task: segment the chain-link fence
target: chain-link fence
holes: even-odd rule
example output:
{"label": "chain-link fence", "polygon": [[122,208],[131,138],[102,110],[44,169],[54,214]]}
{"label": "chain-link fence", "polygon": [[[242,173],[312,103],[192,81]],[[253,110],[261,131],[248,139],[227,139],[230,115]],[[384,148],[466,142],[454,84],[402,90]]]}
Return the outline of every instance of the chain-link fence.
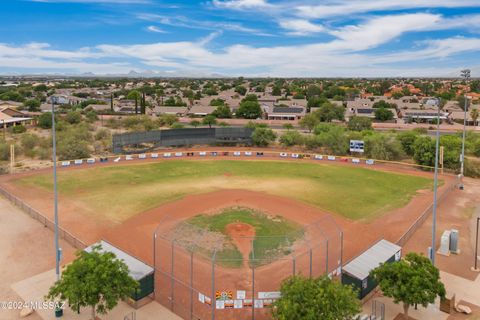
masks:
{"label": "chain-link fence", "polygon": [[[8,200],[25,212],[51,230],[54,231],[55,226],[54,222],[27,204],[22,200],[12,194],[6,190],[0,187],[0,195],[4,196]],[[78,249],[83,249],[87,246],[85,243],[63,228],[59,226],[58,230],[59,234],[59,237],[63,239],[67,242],[74,247]]]}
{"label": "chain-link fence", "polygon": [[343,232],[330,216],[326,216],[321,219],[300,229],[286,234],[267,236],[242,236],[242,228],[249,227],[241,223],[233,224],[233,228],[238,228],[237,233],[227,235],[209,232],[208,230],[184,222],[175,226],[175,233],[170,229],[162,229],[163,225],[172,225],[164,220],[159,225],[154,236],[155,299],[184,319],[264,319],[270,316],[270,306],[279,296],[279,291],[282,281],[292,275],[301,275],[309,277],[316,277],[323,274],[338,275],[341,270],[342,260]]}

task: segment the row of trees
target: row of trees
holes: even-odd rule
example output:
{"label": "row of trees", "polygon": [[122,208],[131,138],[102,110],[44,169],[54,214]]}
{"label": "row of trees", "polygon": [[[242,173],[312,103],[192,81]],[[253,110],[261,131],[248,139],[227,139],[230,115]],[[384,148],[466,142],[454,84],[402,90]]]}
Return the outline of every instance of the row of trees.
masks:
{"label": "row of trees", "polygon": [[[120,300],[127,298],[140,288],[138,282],[131,278],[127,265],[112,253],[102,251],[101,246],[94,246],[90,252],[79,251],[75,260],[63,271],[60,279],[50,288],[46,298],[51,301],[65,301],[76,312],[80,312],[81,308],[90,307],[93,320],[97,313],[105,314],[116,306]],[[281,296],[274,304],[272,310],[273,318],[279,320],[312,320],[323,319],[328,320],[349,319],[361,312],[361,305],[354,287],[343,285],[338,281],[325,276],[317,278],[308,278],[301,276],[294,276],[283,281],[280,290]],[[383,264],[372,271],[370,276],[378,283],[384,295],[393,299],[395,303],[403,303],[404,313],[407,319],[410,306],[419,304],[425,307],[430,303],[434,302],[437,296],[445,297],[445,288],[441,281],[438,269],[426,257],[413,253],[408,253],[404,259],[396,262]]]}
{"label": "row of trees", "polygon": [[[281,288],[281,298],[276,301],[272,310],[274,319],[281,320],[310,320],[323,319],[328,320],[351,319],[361,311],[361,306],[353,287],[343,285],[339,282],[326,277],[314,278],[307,278],[300,276],[294,276],[283,282]],[[434,302],[436,298],[445,296],[445,289],[443,284],[440,280],[439,270],[434,266],[428,258],[414,253],[408,253],[404,259],[396,262],[382,264],[371,272],[371,276],[378,284],[384,295],[393,299],[394,303],[402,303],[403,305],[405,319],[409,319],[408,312],[411,306],[421,305],[425,307]]]}

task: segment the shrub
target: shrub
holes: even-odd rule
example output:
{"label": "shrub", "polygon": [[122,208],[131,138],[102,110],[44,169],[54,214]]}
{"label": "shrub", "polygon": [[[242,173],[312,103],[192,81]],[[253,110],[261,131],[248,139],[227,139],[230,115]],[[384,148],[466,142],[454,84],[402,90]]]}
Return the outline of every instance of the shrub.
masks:
{"label": "shrub", "polygon": [[252,134],[252,141],[254,145],[259,146],[267,146],[273,142],[274,142],[276,138],[276,134],[271,129],[262,127],[257,127]]}
{"label": "shrub", "polygon": [[50,129],[52,126],[52,113],[50,112],[46,112],[42,114],[41,114],[38,119],[38,126],[43,129]]}
{"label": "shrub", "polygon": [[25,126],[21,125],[17,125],[13,127],[12,128],[12,133],[17,134],[23,133],[27,130]]}
{"label": "shrub", "polygon": [[302,145],[304,142],[304,138],[302,134],[295,130],[291,130],[284,133],[280,138],[280,143],[285,146],[287,146]]}

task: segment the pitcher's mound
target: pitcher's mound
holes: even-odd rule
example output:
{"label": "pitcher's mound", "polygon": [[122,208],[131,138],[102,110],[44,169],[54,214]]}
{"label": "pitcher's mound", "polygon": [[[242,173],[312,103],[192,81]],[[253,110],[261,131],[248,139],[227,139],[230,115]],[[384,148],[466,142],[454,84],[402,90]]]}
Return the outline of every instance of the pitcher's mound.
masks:
{"label": "pitcher's mound", "polygon": [[240,237],[254,237],[255,235],[255,228],[249,224],[244,223],[240,222],[229,223],[225,228],[225,232],[233,238]]}

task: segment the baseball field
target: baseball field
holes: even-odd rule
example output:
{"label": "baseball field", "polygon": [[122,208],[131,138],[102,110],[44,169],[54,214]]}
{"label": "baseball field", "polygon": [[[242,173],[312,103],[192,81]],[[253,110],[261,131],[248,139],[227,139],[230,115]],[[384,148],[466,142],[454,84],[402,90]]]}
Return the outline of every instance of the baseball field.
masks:
{"label": "baseball field", "polygon": [[[214,291],[246,291],[248,297],[252,291],[272,292],[278,290],[282,280],[291,274],[318,275],[336,270],[341,263],[357,255],[381,238],[396,242],[431,203],[432,195],[431,173],[407,168],[325,161],[304,160],[281,160],[273,156],[259,158],[211,157],[179,159],[155,159],[113,162],[104,164],[73,166],[59,170],[59,225],[87,244],[103,239],[155,267],[156,300],[168,306],[178,314],[187,318],[191,312],[201,318],[209,317],[211,309],[208,304],[192,298],[192,292],[212,297]],[[53,182],[51,169],[37,172],[7,176],[0,180],[1,187],[51,219],[53,211]],[[248,308],[234,313],[222,313],[222,319],[238,319],[249,313]],[[441,177],[441,193],[454,179],[446,175]],[[268,308],[258,308],[257,314],[268,318]]]}
{"label": "baseball field", "polygon": [[[97,167],[64,171],[59,176],[59,191],[61,196],[81,203],[85,208],[115,222],[121,222],[139,213],[181,198],[185,195],[203,193],[224,189],[243,189],[288,197],[313,205],[323,210],[337,214],[349,219],[370,221],[393,209],[401,207],[408,203],[418,191],[432,188],[431,180],[421,176],[407,175],[347,166],[335,166],[324,164],[281,162],[277,161],[239,161],[227,160],[205,161],[188,161],[184,160],[117,166]],[[14,180],[17,186],[51,191],[53,187],[51,173],[43,173]]]}

